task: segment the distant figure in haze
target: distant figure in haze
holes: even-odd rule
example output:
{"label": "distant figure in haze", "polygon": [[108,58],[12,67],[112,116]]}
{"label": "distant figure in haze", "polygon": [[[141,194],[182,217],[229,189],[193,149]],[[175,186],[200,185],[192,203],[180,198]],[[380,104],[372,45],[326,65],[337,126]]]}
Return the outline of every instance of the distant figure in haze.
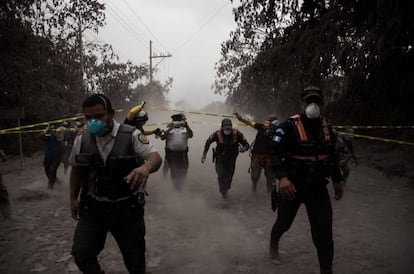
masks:
{"label": "distant figure in haze", "polygon": [[44,132],[39,135],[39,137],[43,138],[45,144],[44,149],[44,159],[43,164],[45,173],[48,179],[48,189],[53,190],[57,177],[57,170],[61,162],[62,153],[64,145],[64,139],[63,135],[61,131],[57,131],[53,125],[48,125]]}
{"label": "distant figure in haze", "polygon": [[[5,218],[9,218],[10,216],[10,204],[9,195],[6,187],[3,183],[2,175],[0,172],[0,212],[4,219]],[[0,156],[3,162],[7,160],[7,157],[2,148],[0,146]]]}
{"label": "distant figure in haze", "polygon": [[336,150],[337,156],[339,159],[340,168],[343,179],[344,186],[347,182],[347,180],[350,174],[350,171],[349,162],[351,159],[354,161],[355,165],[358,165],[358,161],[354,151],[351,137],[338,133],[337,135]]}
{"label": "distant figure in haze", "polygon": [[239,113],[236,112],[234,113],[238,120],[256,129],[257,130],[257,134],[252,146],[251,164],[249,169],[252,181],[252,192],[255,193],[256,192],[257,184],[260,178],[262,169],[264,169],[264,174],[266,178],[267,193],[270,194],[272,184],[276,183],[276,178],[271,169],[270,146],[269,148],[270,139],[267,133],[272,122],[278,119],[275,114],[271,114],[264,123],[259,123],[242,117]]}
{"label": "distant figure in haze", "polygon": [[177,190],[180,190],[186,178],[187,172],[189,166],[188,151],[188,139],[193,138],[193,131],[189,126],[183,113],[179,113],[171,116],[172,122],[167,125],[167,129],[161,139],[166,140],[165,153],[165,159],[163,169],[163,174],[166,175],[169,168],[170,172],[170,176],[173,184]]}
{"label": "distant figure in haze", "polygon": [[235,164],[239,152],[246,152],[249,148],[249,144],[243,134],[232,126],[232,121],[226,118],[221,121],[221,128],[210,135],[210,136],[206,141],[202,157],[200,162],[204,163],[206,159],[206,155],[210,146],[214,142],[218,143],[215,149],[213,147],[213,161],[215,161],[215,168],[218,176],[219,190],[224,200],[227,200],[227,196],[228,192],[231,187],[232,180],[235,170]]}

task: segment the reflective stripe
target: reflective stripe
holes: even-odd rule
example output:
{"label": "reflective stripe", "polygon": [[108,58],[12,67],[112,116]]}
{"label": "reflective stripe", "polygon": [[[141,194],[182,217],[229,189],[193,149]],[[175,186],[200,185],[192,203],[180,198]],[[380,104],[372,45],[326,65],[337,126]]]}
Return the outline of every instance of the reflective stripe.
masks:
{"label": "reflective stripe", "polygon": [[296,121],[295,125],[297,130],[299,134],[299,137],[300,141],[306,141],[308,140],[307,135],[302,122],[300,118],[300,115],[297,114],[290,117],[296,120]]}
{"label": "reflective stripe", "polygon": [[[298,132],[300,141],[306,141],[309,139],[308,138],[299,114],[297,114],[290,117],[291,118],[295,120],[295,125]],[[322,129],[324,134],[324,138],[326,141],[330,141],[331,139],[330,133],[329,132],[329,128],[327,122],[325,118],[322,118]]]}
{"label": "reflective stripe", "polygon": [[325,118],[322,118],[322,123],[324,136],[326,141],[330,141],[331,139],[330,133],[329,132],[329,128],[327,122]]}
{"label": "reflective stripe", "polygon": [[315,161],[324,160],[328,158],[328,155],[324,155],[310,156],[293,155],[289,155],[289,157],[296,159],[303,160]]}

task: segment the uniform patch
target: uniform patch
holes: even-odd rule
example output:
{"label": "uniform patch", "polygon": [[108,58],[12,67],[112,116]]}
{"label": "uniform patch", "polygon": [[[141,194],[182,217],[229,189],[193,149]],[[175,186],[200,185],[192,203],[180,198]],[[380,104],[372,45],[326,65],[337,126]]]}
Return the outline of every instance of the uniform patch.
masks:
{"label": "uniform patch", "polygon": [[272,140],[275,142],[279,142],[283,139],[279,136],[275,135],[276,136],[273,136]]}
{"label": "uniform patch", "polygon": [[144,134],[140,133],[139,135],[138,133],[138,139],[141,143],[145,144],[149,144],[149,141]]}

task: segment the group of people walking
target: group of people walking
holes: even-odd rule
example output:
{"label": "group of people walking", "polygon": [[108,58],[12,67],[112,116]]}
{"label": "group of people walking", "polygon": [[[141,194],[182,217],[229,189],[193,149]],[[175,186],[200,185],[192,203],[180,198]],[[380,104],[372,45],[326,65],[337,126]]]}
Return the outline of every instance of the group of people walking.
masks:
{"label": "group of people walking", "polygon": [[[183,113],[173,114],[166,129],[145,130],[143,127],[148,119],[148,114],[143,110],[144,103],[132,108],[121,125],[114,118],[115,112],[108,97],[101,94],[94,94],[85,99],[82,106],[86,127],[71,140],[67,161],[72,167],[70,175],[70,205],[72,217],[78,221],[75,230],[72,251],[76,264],[83,273],[104,273],[98,262],[97,257],[104,247],[107,232],[112,234],[119,246],[129,273],[145,273],[145,226],[144,221],[145,187],[151,173],[155,172],[161,167],[162,161],[161,156],[146,136],[153,134],[165,142],[164,174],[170,172],[172,183],[177,190],[181,189],[185,180],[189,164],[188,153],[188,141],[194,134]],[[268,193],[276,192],[277,202],[277,219],[272,229],[269,250],[271,259],[276,263],[280,262],[279,248],[281,236],[291,227],[300,205],[304,204],[308,213],[313,241],[317,250],[321,273],[332,273],[333,247],[332,224],[332,208],[327,186],[329,177],[333,183],[336,200],[341,199],[343,193],[340,157],[337,151],[337,136],[320,113],[324,103],[322,91],[317,87],[311,86],[304,89],[301,95],[300,101],[303,112],[292,116],[285,121],[279,120],[274,114],[270,115],[265,122],[261,123],[246,119],[236,112],[235,116],[240,121],[256,129],[257,133],[254,143],[250,145],[243,134],[233,126],[232,121],[226,118],[221,121],[221,127],[210,135],[205,143],[201,159],[202,164],[206,161],[206,155],[212,143],[217,143],[212,152],[218,179],[219,190],[224,200],[227,200],[238,154],[251,150],[251,162],[249,170],[252,183],[252,192],[256,192],[257,185],[262,169],[264,171]],[[52,188],[57,175],[47,170],[45,157],[45,170],[48,175],[49,187]],[[51,128],[44,136],[46,142]]]}

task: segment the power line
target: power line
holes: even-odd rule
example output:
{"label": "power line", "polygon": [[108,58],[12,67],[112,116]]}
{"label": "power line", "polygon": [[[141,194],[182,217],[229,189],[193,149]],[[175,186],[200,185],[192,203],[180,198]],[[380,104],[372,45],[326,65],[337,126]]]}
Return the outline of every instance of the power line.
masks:
{"label": "power line", "polygon": [[166,48],[157,37],[149,28],[140,17],[135,11],[126,1],[127,0],[123,0],[123,1],[127,6],[130,10],[143,25],[147,30],[155,39],[164,49],[165,50],[168,52],[168,50]]}
{"label": "power line", "polygon": [[[92,42],[97,42],[110,45],[119,56],[126,60],[131,60],[131,61],[135,58],[131,58],[126,54],[118,48],[115,47],[110,43],[104,40],[97,35],[93,32],[89,30],[85,30],[88,31],[83,33],[86,35],[87,35],[91,43]],[[94,40],[95,39],[97,40]]]}
{"label": "power line", "polygon": [[148,48],[147,42],[146,42],[144,38],[135,31],[128,23],[124,21],[122,17],[116,13],[116,12],[107,2],[108,10],[108,11],[117,22],[139,42],[147,48]]}
{"label": "power line", "polygon": [[194,33],[183,43],[173,51],[175,55],[175,53],[182,48],[196,36],[206,25],[212,21],[212,19],[220,13],[220,11],[224,9],[230,2],[229,1],[225,1],[227,2],[219,8],[202,26]]}

